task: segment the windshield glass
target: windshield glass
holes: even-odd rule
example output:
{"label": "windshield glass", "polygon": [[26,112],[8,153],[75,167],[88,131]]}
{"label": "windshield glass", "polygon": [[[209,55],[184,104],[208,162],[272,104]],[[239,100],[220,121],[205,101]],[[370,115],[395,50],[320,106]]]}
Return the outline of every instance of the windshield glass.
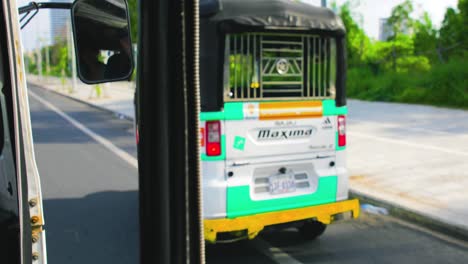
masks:
{"label": "windshield glass", "polygon": [[[151,126],[171,130],[164,143],[171,142],[173,149],[156,148],[156,152],[174,155],[178,142],[174,137],[196,131],[200,143],[187,151],[199,154],[202,200],[203,235],[208,263],[461,263],[468,259],[466,193],[467,183],[468,115],[466,21],[468,10],[466,0],[434,1],[362,1],[201,0],[199,52],[200,74],[200,113],[195,131],[171,129],[182,120],[153,118]],[[140,142],[139,95],[138,79],[168,71],[168,77],[175,77],[175,72],[160,66],[165,62],[138,51],[138,41],[166,33],[162,27],[139,33],[138,0],[129,0],[127,6],[112,0],[101,1],[102,6],[87,5],[96,0],[86,0],[75,11],[76,21],[72,22],[70,10],[41,10],[22,32],[22,46],[31,115],[31,125],[43,193],[49,263],[139,263],[139,198],[137,146]],[[98,84],[94,82],[105,76],[112,80],[107,66],[113,64],[112,74],[144,60],[160,67],[151,72],[128,72],[126,81]],[[156,47],[169,53],[186,47],[184,41]],[[73,23],[86,24],[80,32],[72,33]],[[169,105],[184,94],[171,91]],[[0,187],[7,191],[9,181],[0,177]],[[104,42],[105,33],[114,36],[115,41]],[[185,216],[170,215],[175,224]],[[127,25],[125,9],[128,5],[130,21]],[[130,30],[130,39],[120,30]],[[194,112],[195,106],[180,111]],[[184,30],[193,29],[191,20]],[[80,74],[90,82],[79,81]],[[0,166],[6,158],[2,151]],[[173,63],[181,58],[171,57]],[[17,0],[20,6],[27,1]]]}

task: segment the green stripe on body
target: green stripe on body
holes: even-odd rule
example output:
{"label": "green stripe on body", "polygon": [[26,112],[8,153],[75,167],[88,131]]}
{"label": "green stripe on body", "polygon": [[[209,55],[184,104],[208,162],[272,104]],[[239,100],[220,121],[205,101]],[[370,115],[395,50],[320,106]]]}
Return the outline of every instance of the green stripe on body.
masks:
{"label": "green stripe on body", "polygon": [[243,120],[244,118],[243,107],[243,103],[241,102],[235,102],[233,103],[225,103],[224,106],[225,120]]}
{"label": "green stripe on body", "polygon": [[243,120],[244,118],[243,107],[243,103],[241,102],[235,102],[233,103],[225,103],[224,106],[224,111],[216,112],[201,112],[200,115],[200,120],[202,121],[223,120]]}
{"label": "green stripe on body", "polygon": [[292,197],[263,200],[255,201],[250,198],[250,186],[244,186],[228,187],[227,192],[227,217],[231,218],[275,211],[293,209],[322,204],[331,203],[336,201],[337,186],[338,176],[331,176],[327,177],[323,177],[319,178],[318,188],[315,193]]}
{"label": "green stripe on body", "polygon": [[200,120],[203,121],[221,120],[224,120],[224,112],[200,112]]}
{"label": "green stripe on body", "polygon": [[[243,106],[244,102],[232,102],[230,103],[224,103],[224,111],[214,112],[201,112],[200,117],[200,121],[223,120],[244,120]],[[336,107],[335,100],[322,100],[323,114],[324,116],[345,115],[349,112],[346,106],[340,107]]]}
{"label": "green stripe on body", "polygon": [[336,103],[335,100],[323,100],[322,102],[322,106],[323,116],[330,116],[343,115],[347,115],[348,111],[347,106],[340,107],[336,107]]}

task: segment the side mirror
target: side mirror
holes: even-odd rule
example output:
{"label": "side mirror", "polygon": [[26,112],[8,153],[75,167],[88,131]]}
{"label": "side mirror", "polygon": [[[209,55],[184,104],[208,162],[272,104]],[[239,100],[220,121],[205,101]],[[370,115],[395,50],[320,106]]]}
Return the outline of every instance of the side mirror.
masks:
{"label": "side mirror", "polygon": [[78,73],[79,78],[85,83],[90,84],[126,80],[130,79],[134,68],[131,38],[129,30],[129,23],[128,8],[126,0],[77,0],[72,4],[71,12],[73,33],[76,50]]}

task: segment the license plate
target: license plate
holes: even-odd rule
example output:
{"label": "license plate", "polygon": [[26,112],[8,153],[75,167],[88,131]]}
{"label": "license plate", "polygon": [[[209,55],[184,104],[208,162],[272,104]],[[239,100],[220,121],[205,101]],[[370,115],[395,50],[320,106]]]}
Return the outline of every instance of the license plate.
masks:
{"label": "license plate", "polygon": [[277,175],[274,175],[269,177],[269,188],[270,194],[276,195],[277,194],[282,194],[286,193],[295,192],[296,188],[295,184],[294,175],[292,174],[281,174]]}

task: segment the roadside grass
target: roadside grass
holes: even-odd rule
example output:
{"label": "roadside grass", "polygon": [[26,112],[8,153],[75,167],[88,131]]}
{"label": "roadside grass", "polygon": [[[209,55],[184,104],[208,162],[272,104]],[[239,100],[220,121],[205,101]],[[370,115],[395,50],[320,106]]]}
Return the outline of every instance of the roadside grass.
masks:
{"label": "roadside grass", "polygon": [[348,72],[347,83],[347,92],[349,97],[363,100],[374,101],[399,102],[417,104],[422,104],[455,108],[468,109],[468,61],[464,60],[454,60],[447,63],[434,65],[431,70],[424,72],[387,72],[379,74],[375,74],[370,68],[350,68]]}

